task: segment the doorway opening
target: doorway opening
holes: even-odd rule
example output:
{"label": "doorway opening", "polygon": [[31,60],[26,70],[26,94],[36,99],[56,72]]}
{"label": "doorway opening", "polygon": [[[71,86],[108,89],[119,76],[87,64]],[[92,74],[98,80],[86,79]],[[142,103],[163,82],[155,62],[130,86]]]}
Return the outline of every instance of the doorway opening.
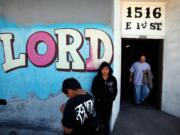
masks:
{"label": "doorway opening", "polygon": [[142,55],[142,54],[146,56],[146,61],[150,64],[153,75],[153,88],[150,92],[149,96],[146,100],[146,104],[151,105],[159,109],[161,108],[161,104],[162,86],[162,74],[163,54],[163,40],[159,39],[122,39],[122,58],[121,75],[122,73],[121,80],[121,104],[132,103],[133,105],[134,101],[134,93],[133,86],[134,85],[129,82],[129,77],[130,73],[129,70],[131,66],[134,62],[139,60],[140,55]]}

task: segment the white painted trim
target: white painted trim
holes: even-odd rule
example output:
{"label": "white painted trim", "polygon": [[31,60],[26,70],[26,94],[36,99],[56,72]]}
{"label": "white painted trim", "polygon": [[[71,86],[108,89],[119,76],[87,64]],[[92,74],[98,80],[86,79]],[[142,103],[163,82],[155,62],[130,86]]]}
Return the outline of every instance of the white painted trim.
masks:
{"label": "white painted trim", "polygon": [[[144,35],[142,36],[146,36],[146,39],[165,39],[165,36],[152,36],[154,35],[148,36]],[[128,38],[135,39],[133,38],[142,39],[138,37],[140,36],[138,35],[123,35],[122,33],[122,38]]]}
{"label": "white painted trim", "polygon": [[120,94],[121,90],[120,86],[121,78],[121,0],[114,0],[114,29],[113,27],[114,31],[114,64],[113,68],[114,72],[114,76],[116,77],[118,86],[118,91],[116,99],[113,104],[112,114],[111,121],[111,131],[112,131],[116,120],[119,112],[120,110]]}

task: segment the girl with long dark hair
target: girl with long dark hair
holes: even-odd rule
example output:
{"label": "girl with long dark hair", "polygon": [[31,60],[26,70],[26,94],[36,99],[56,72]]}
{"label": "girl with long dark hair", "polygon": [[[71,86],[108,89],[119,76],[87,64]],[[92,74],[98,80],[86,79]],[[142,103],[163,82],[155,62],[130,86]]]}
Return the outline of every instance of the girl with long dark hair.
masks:
{"label": "girl with long dark hair", "polygon": [[98,72],[93,81],[92,86],[92,92],[95,99],[95,108],[99,122],[100,132],[100,134],[107,135],[109,135],[109,123],[111,115],[112,110],[112,106],[113,102],[114,101],[117,94],[117,83],[116,78],[112,75],[113,71],[109,64],[107,62],[103,62],[100,66]]}

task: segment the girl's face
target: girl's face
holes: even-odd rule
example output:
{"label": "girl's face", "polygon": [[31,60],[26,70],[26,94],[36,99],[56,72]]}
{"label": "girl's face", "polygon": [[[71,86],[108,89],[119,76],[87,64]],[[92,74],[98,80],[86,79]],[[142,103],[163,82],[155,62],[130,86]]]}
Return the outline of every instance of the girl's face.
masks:
{"label": "girl's face", "polygon": [[101,70],[102,75],[105,76],[109,75],[109,68],[107,67],[103,67]]}

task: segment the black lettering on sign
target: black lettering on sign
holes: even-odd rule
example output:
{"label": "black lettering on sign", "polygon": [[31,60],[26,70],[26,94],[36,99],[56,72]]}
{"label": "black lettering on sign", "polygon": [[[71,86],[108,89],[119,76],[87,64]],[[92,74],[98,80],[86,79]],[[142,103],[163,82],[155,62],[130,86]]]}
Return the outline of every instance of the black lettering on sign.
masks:
{"label": "black lettering on sign", "polygon": [[127,30],[131,29],[131,25],[130,27],[131,23],[132,22],[126,22],[126,30]]}
{"label": "black lettering on sign", "polygon": [[157,9],[156,7],[153,11],[153,14],[154,18],[160,18],[161,16],[161,8],[159,6]]}
{"label": "black lettering on sign", "polygon": [[143,29],[145,29],[147,26],[147,22],[146,21],[143,23],[137,23],[137,28],[138,30],[142,28]]}
{"label": "black lettering on sign", "polygon": [[151,18],[150,15],[150,7],[146,8],[146,18]]}
{"label": "black lettering on sign", "polygon": [[162,23],[158,23],[156,22],[154,23],[150,23],[150,30],[159,30],[157,31],[162,30]]}
{"label": "black lettering on sign", "polygon": [[142,7],[135,7],[135,18],[141,18],[143,14],[142,11]]}
{"label": "black lettering on sign", "polygon": [[128,18],[132,18],[132,12],[131,7],[128,7],[127,10],[127,16]]}
{"label": "black lettering on sign", "polygon": [[127,16],[125,17],[130,18],[143,18],[141,17],[147,18],[151,18],[153,17],[157,19],[161,17],[162,15],[161,11],[161,7],[153,8],[153,9],[149,7],[148,7],[144,9],[142,8],[144,7],[134,7],[132,10],[132,7],[128,7],[127,10]]}

